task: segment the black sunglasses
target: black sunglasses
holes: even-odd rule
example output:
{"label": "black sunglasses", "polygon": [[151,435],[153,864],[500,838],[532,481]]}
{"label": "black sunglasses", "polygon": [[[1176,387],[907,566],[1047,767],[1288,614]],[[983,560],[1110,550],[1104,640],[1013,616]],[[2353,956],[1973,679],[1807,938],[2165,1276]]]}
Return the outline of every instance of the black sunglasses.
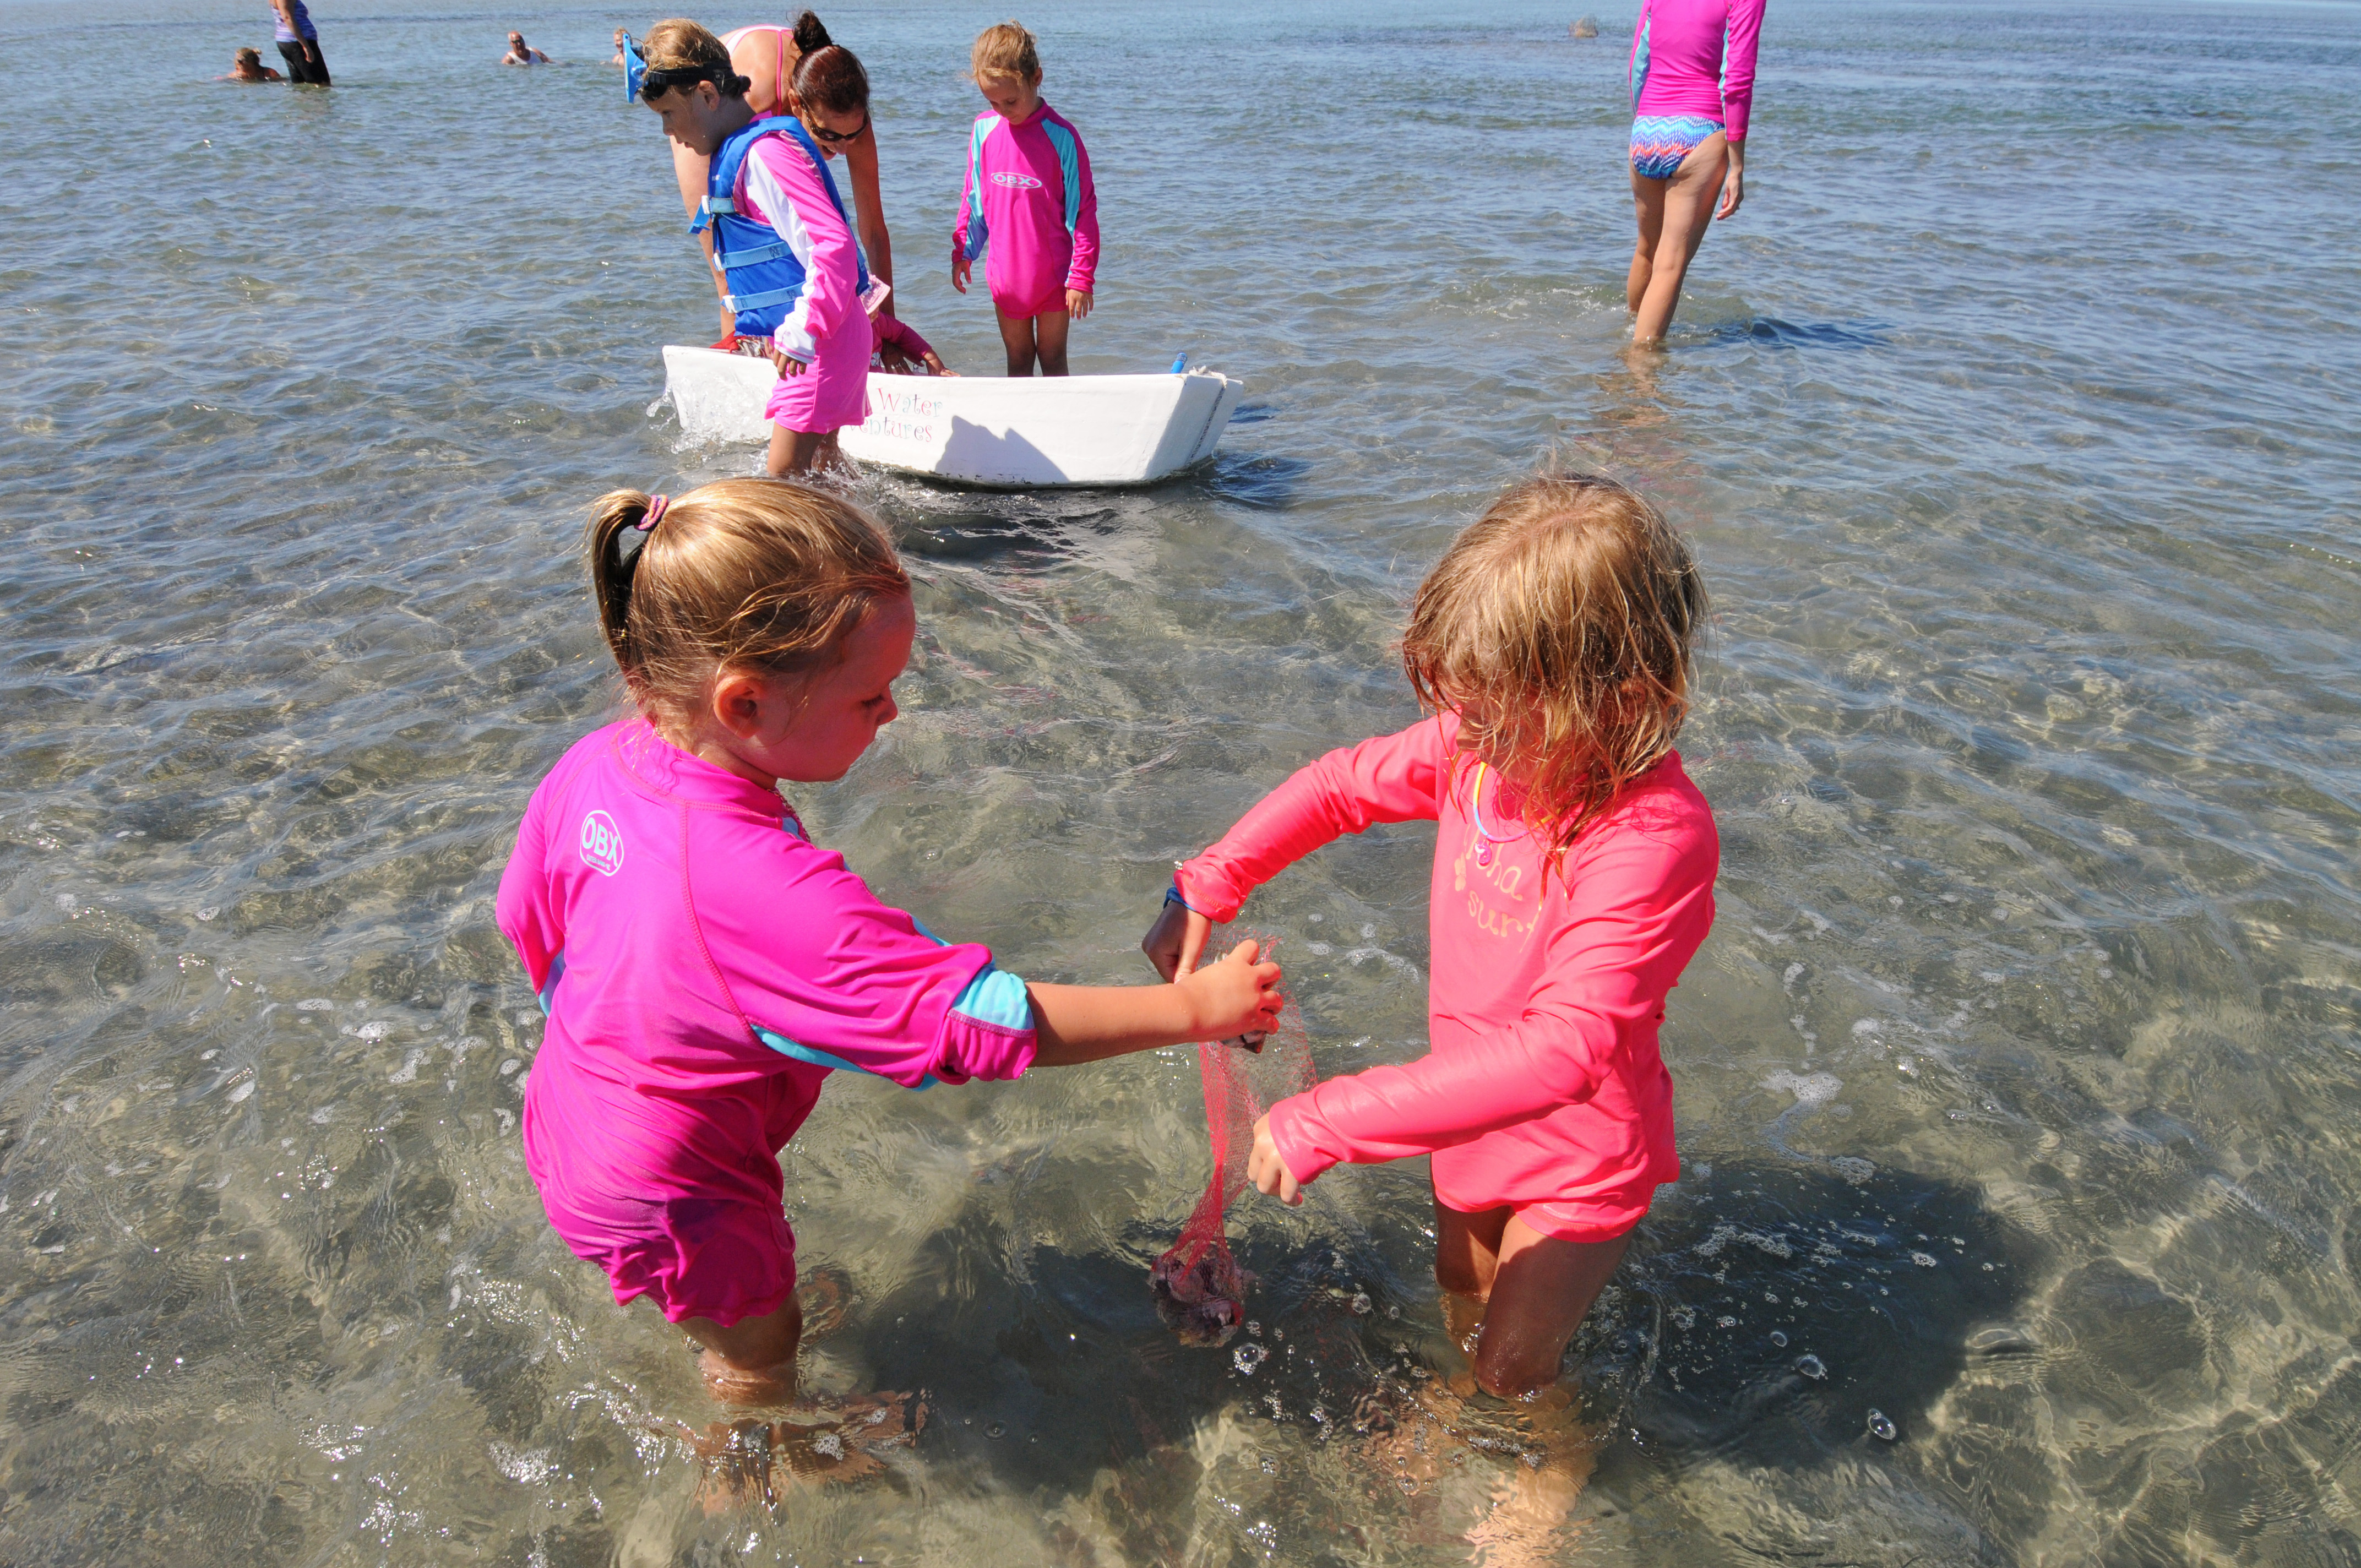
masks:
{"label": "black sunglasses", "polygon": [[806,127],[816,138],[833,145],[847,143],[858,138],[869,130],[871,124],[870,115],[864,110],[863,118],[860,126],[851,133],[839,133],[806,120]]}

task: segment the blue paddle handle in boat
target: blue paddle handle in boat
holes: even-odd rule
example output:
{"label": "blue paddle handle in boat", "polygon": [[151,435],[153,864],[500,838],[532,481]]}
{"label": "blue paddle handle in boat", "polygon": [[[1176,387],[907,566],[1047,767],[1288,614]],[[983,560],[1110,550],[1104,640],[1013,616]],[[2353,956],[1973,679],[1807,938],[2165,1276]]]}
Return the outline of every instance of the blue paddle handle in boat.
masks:
{"label": "blue paddle handle in boat", "polygon": [[1176,356],[1170,368],[1170,373],[1177,374],[1185,374],[1187,367],[1187,356],[1185,352]]}

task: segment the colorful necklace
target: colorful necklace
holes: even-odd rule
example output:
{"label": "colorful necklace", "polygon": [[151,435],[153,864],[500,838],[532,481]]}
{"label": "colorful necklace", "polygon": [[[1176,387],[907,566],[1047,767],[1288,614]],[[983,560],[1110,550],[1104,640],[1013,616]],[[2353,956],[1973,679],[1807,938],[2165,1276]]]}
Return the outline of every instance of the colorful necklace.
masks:
{"label": "colorful necklace", "polygon": [[1476,859],[1479,867],[1488,867],[1493,862],[1495,844],[1511,842],[1525,837],[1529,828],[1512,836],[1498,836],[1490,832],[1483,821],[1480,806],[1481,793],[1488,766],[1486,762],[1479,761],[1471,795],[1471,817],[1479,839]]}

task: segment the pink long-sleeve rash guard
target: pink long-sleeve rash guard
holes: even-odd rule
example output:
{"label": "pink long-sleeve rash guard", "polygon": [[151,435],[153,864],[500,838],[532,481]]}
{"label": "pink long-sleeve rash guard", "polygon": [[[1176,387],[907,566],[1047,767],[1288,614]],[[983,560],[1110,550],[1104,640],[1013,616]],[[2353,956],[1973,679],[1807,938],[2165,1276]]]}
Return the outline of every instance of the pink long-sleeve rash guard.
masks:
{"label": "pink long-sleeve rash guard", "polygon": [[1631,70],[1634,117],[1697,115],[1722,123],[1727,141],[1741,142],[1746,137],[1765,0],[1643,0],[1634,34]]}
{"label": "pink long-sleeve rash guard", "polygon": [[1013,126],[993,110],[978,115],[971,126],[970,152],[953,245],[970,260],[984,257],[989,290],[996,304],[1012,315],[1065,310],[1064,291],[1093,292],[1099,236],[1095,193],[1087,150],[1072,125],[1044,103],[1024,123]]}
{"label": "pink long-sleeve rash guard", "polygon": [[1458,718],[1447,713],[1400,732],[1333,752],[1301,770],[1248,812],[1218,844],[1180,869],[1178,885],[1190,905],[1219,921],[1233,917],[1253,888],[1322,844],[1379,822],[1433,819],[1440,823],[1431,895],[1430,1055],[1331,1080],[1272,1108],[1270,1129],[1290,1171],[1308,1181],[1337,1163],[1430,1155],[1436,1194],[1455,1210],[1599,1201],[1642,1209],[1654,1185],[1676,1179],[1669,1076],[1659,1057],[1658,1030],[1667,995],[1710,927],[1719,848],[1710,809],[1673,753],[1642,776],[1567,851],[1564,876],[1543,874],[1543,845],[1499,803],[1499,773],[1483,771],[1482,833],[1468,806],[1478,771],[1457,747]]}
{"label": "pink long-sleeve rash guard", "polygon": [[774,1155],[807,1116],[830,1068],[858,1068],[906,1085],[1020,1076],[1035,1056],[1034,1021],[1021,979],[995,968],[986,948],[939,943],[905,912],[882,904],[835,852],[812,845],[777,793],[676,749],[634,719],[595,731],[574,745],[533,794],[499,890],[496,912],[549,1016],[524,1096],[523,1135],[529,1169],[566,1241],[598,1247],[602,1214],[686,1198],[780,1204],[783,1177]]}
{"label": "pink long-sleeve rash guard", "polygon": [[807,273],[802,291],[772,337],[780,351],[808,363],[818,356],[819,344],[837,335],[855,316],[866,316],[859,297],[860,265],[855,236],[830,195],[817,165],[789,136],[765,136],[758,138],[743,160],[733,196],[739,213],[774,229]]}

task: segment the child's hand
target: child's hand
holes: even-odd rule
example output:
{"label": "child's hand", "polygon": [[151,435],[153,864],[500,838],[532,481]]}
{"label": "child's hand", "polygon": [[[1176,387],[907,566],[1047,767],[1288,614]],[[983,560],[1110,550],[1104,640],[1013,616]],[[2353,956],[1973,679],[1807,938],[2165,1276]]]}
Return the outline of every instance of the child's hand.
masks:
{"label": "child's hand", "polygon": [[1197,1039],[1218,1039],[1275,1029],[1283,1000],[1278,989],[1282,973],[1277,962],[1257,960],[1257,946],[1250,941],[1241,943],[1219,961],[1179,978],[1176,983],[1188,995],[1190,1014]]}
{"label": "child's hand", "polygon": [[1169,898],[1140,946],[1159,974],[1167,981],[1175,981],[1193,971],[1210,937],[1213,921],[1179,902]]}
{"label": "child's hand", "polygon": [[930,350],[923,356],[924,361],[931,374],[938,376],[955,376],[959,373],[950,369],[937,353]]}
{"label": "child's hand", "polygon": [[778,374],[782,377],[803,375],[808,367],[806,362],[775,349],[771,356]]}
{"label": "child's hand", "polygon": [[1065,292],[1068,313],[1072,319],[1080,320],[1087,317],[1093,308],[1093,297],[1092,292],[1068,288]]}
{"label": "child's hand", "polygon": [[1255,1124],[1247,1169],[1248,1180],[1262,1193],[1277,1197],[1290,1206],[1300,1206],[1302,1201],[1301,1186],[1287,1168],[1270,1132],[1268,1115],[1265,1114]]}
{"label": "child's hand", "polygon": [[972,263],[965,254],[963,247],[955,243],[952,249],[951,261],[951,282],[955,291],[962,294],[967,291]]}

